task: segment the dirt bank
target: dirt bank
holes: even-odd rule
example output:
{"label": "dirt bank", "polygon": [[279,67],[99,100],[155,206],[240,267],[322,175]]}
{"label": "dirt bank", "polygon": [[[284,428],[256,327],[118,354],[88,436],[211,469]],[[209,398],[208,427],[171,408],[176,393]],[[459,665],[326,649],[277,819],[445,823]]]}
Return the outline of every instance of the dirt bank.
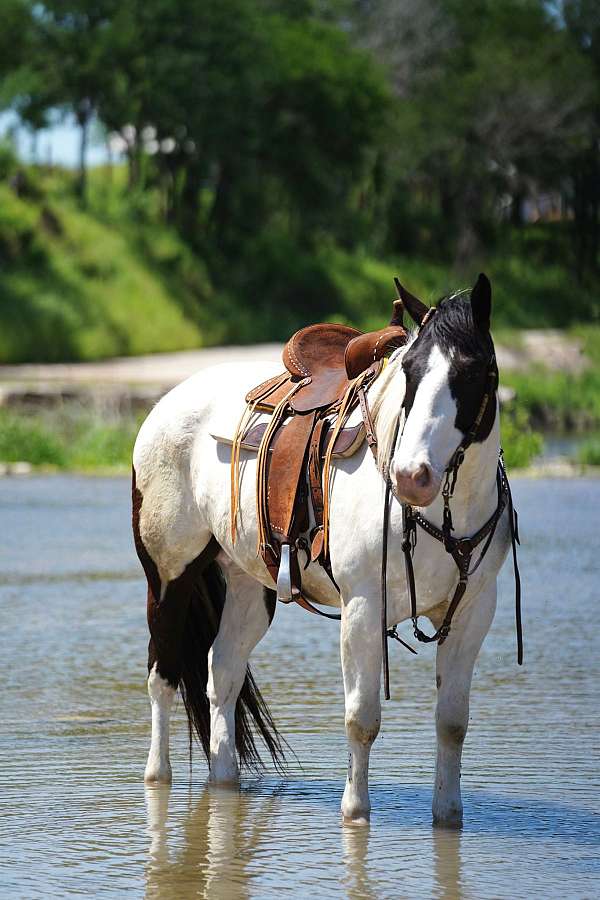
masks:
{"label": "dirt bank", "polygon": [[[49,406],[74,400],[91,400],[104,406],[140,408],[152,403],[167,390],[199,370],[221,363],[237,360],[251,362],[262,360],[280,361],[282,347],[278,344],[258,344],[250,346],[229,346],[144,356],[118,358],[91,363],[33,364],[0,367],[0,406],[16,407],[25,404]],[[543,365],[551,369],[579,373],[587,365],[579,341],[558,331],[528,330],[519,333],[513,344],[499,344],[496,349],[500,371],[525,370],[533,366]]]}

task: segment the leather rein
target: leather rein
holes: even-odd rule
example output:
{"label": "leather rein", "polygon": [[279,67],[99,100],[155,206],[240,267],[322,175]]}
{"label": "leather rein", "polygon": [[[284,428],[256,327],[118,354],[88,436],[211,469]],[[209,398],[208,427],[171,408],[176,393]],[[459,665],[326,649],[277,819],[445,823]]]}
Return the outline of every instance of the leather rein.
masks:
{"label": "leather rein", "polygon": [[[443,519],[442,528],[437,527],[409,504],[400,500],[402,511],[402,549],[405,565],[407,587],[410,603],[410,614],[415,638],[422,643],[436,642],[441,646],[450,634],[453,617],[467,589],[469,579],[480,566],[491,546],[498,523],[507,505],[509,513],[509,523],[515,580],[515,609],[517,640],[517,661],[520,666],[523,660],[521,605],[521,584],[517,558],[517,547],[519,543],[518,522],[501,449],[496,474],[498,499],[495,511],[480,529],[472,537],[455,538],[450,504],[453,497],[459,470],[469,446],[477,440],[485,411],[494,400],[498,382],[498,370],[493,350],[489,360],[486,385],[477,415],[471,427],[452,456],[445,470],[442,489],[443,505]],[[441,625],[434,634],[428,635],[421,630],[418,623],[416,588],[413,561],[413,556],[417,541],[418,527],[442,544],[457,566],[459,578]],[[389,677],[388,638],[395,638],[414,653],[414,649],[401,640],[396,629],[387,627],[387,562],[390,504],[393,489],[389,472],[400,430],[399,416],[386,467],[386,485],[383,520],[381,584],[381,624],[384,688],[385,699],[390,699]],[[420,326],[419,333],[435,312],[435,307],[431,307]],[[480,544],[484,544],[475,563],[471,568],[473,556]],[[403,430],[408,417],[404,408]]]}

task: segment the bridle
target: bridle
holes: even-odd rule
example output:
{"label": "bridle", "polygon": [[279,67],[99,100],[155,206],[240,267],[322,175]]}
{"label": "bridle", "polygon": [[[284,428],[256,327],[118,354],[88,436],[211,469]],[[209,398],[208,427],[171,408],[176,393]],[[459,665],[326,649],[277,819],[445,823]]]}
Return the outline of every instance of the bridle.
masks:
{"label": "bridle", "polygon": [[[442,489],[443,507],[442,528],[437,527],[409,504],[400,500],[402,511],[402,550],[404,558],[411,619],[415,638],[422,643],[436,642],[441,646],[450,634],[453,617],[467,589],[469,577],[478,569],[490,548],[498,523],[506,507],[509,511],[509,522],[515,579],[515,608],[517,639],[517,661],[520,666],[523,660],[521,609],[521,587],[516,546],[519,542],[518,523],[501,449],[499,455],[496,476],[498,499],[495,511],[480,529],[471,537],[455,538],[451,509],[451,504],[459,472],[467,450],[478,438],[485,413],[494,399],[498,383],[498,370],[493,346],[487,367],[486,382],[478,412],[471,426],[453,454],[445,470]],[[413,563],[413,556],[417,541],[418,530],[417,526],[443,545],[447,553],[451,555],[458,569],[459,579],[440,627],[430,636],[420,629],[418,622],[416,588]],[[390,475],[390,466],[400,436],[401,440],[408,415],[403,403],[401,414],[403,418],[402,429],[398,418],[386,468],[386,485],[383,522],[381,589],[382,602],[381,617],[384,685],[385,698],[390,699],[389,681],[388,638],[394,638],[406,646],[397,633],[396,626],[390,629],[387,625],[387,558],[390,504],[391,496],[394,492]],[[416,340],[436,312],[436,307],[431,307],[420,324]],[[471,569],[471,563],[474,552],[483,543],[482,551]]]}

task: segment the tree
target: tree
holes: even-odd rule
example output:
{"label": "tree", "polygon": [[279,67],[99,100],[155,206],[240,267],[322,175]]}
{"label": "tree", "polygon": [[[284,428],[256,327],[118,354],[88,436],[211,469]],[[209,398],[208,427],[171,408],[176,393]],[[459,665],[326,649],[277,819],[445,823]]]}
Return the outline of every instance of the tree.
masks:
{"label": "tree", "polygon": [[[370,0],[366,20],[367,41],[378,47],[391,48],[387,54],[391,76],[399,99],[399,131],[405,151],[398,154],[397,165],[409,175],[412,191],[435,191],[445,233],[451,236],[456,262],[464,265],[477,251],[485,222],[490,220],[502,193],[521,193],[525,180],[534,177],[547,185],[559,186],[572,145],[581,139],[590,82],[589,71],[560,22],[542,0],[427,0],[421,5],[409,0],[394,5],[385,0]],[[380,9],[384,10],[384,28],[378,14]]]}
{"label": "tree", "polygon": [[588,62],[593,73],[593,89],[586,93],[588,117],[585,136],[572,154],[571,167],[574,188],[575,236],[578,272],[583,279],[588,272],[597,274],[600,267],[599,255],[600,251],[600,6],[593,0],[564,0],[557,9],[557,15],[561,15],[568,30],[582,56]]}
{"label": "tree", "polygon": [[76,191],[81,202],[85,203],[87,170],[86,159],[90,125],[104,90],[111,64],[110,39],[111,18],[118,6],[117,0],[44,0],[43,4],[31,3],[32,40],[30,56],[26,68],[30,89],[18,98],[18,107],[22,117],[36,128],[50,110],[62,110],[73,114],[80,129],[79,170]]}

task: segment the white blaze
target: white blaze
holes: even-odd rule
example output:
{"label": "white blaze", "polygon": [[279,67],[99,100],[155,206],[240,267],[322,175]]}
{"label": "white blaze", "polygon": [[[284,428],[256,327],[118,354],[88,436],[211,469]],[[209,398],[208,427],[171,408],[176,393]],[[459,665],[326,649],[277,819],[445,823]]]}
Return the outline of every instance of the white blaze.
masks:
{"label": "white blaze", "polygon": [[392,468],[393,472],[409,475],[418,469],[421,464],[425,464],[431,469],[435,480],[440,480],[451,456],[462,439],[462,434],[455,426],[457,404],[450,391],[449,378],[450,363],[435,344],[431,351],[426,372],[420,382],[393,461]]}

